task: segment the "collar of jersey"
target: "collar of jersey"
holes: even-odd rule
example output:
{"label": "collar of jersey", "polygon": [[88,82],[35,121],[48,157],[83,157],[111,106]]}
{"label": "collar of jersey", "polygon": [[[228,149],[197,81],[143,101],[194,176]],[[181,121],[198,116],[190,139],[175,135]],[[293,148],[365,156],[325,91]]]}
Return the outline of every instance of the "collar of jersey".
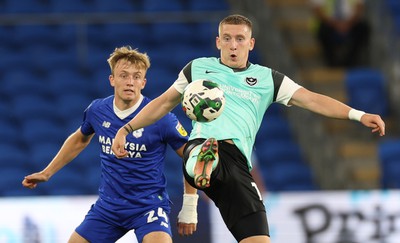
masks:
{"label": "collar of jersey", "polygon": [[246,66],[247,67],[241,68],[232,68],[228,66],[223,63],[222,62],[220,58],[219,60],[220,64],[221,64],[231,69],[235,72],[239,72],[247,70],[250,66],[251,64],[248,60]]}
{"label": "collar of jersey", "polygon": [[114,112],[119,118],[123,120],[124,119],[130,115],[137,110],[137,109],[142,102],[144,98],[143,95],[141,95],[137,103],[133,106],[125,110],[122,110],[122,111],[117,108],[115,104],[115,99],[114,97],[113,104],[113,108]]}

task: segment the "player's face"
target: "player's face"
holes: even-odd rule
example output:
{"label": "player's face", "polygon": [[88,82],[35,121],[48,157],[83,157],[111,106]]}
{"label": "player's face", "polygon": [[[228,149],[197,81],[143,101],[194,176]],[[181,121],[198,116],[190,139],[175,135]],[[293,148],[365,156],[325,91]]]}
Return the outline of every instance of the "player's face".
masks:
{"label": "player's face", "polygon": [[110,83],[114,88],[115,99],[117,104],[121,101],[125,104],[134,105],[139,99],[141,94],[141,90],[145,87],[146,82],[145,75],[147,71],[134,65],[130,61],[121,60],[116,63],[114,70],[114,74],[109,76]]}
{"label": "player's face", "polygon": [[248,60],[249,53],[254,47],[255,39],[251,37],[251,31],[248,26],[244,25],[238,25],[224,24],[220,26],[219,35],[216,39],[216,46],[220,51],[221,59],[222,63],[232,68],[245,68]]}

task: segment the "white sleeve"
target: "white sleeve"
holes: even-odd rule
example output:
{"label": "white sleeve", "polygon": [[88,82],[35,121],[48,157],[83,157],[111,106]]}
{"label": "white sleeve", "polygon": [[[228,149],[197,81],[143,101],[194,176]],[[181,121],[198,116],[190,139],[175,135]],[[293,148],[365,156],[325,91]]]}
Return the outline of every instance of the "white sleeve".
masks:
{"label": "white sleeve", "polygon": [[177,79],[173,84],[173,86],[178,92],[182,94],[184,90],[188,84],[188,80],[187,79],[183,73],[183,71],[180,71],[180,72]]}
{"label": "white sleeve", "polygon": [[287,104],[289,103],[289,102],[295,92],[302,87],[298,84],[296,83],[288,77],[286,76],[284,76],[277,95],[275,103],[276,102],[287,106],[291,106]]}

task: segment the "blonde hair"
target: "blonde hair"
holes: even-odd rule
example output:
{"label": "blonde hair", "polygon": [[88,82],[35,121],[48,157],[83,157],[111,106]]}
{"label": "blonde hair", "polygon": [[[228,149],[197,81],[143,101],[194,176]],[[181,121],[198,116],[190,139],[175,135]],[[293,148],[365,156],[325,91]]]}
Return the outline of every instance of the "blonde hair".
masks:
{"label": "blonde hair", "polygon": [[110,54],[110,56],[107,60],[111,70],[111,74],[114,74],[114,69],[116,65],[116,63],[120,60],[126,60],[130,62],[139,68],[142,68],[146,70],[150,67],[150,61],[149,57],[146,53],[142,53],[140,52],[136,49],[132,49],[132,47],[130,46],[122,46],[124,47],[115,48],[114,52]]}

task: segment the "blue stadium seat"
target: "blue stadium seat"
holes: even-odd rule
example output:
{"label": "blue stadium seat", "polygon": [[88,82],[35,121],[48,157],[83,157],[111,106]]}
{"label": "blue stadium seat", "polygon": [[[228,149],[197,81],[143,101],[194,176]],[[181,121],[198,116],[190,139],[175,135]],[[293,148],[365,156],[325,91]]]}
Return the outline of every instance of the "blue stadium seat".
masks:
{"label": "blue stadium seat", "polygon": [[92,72],[92,76],[90,78],[92,84],[93,91],[95,91],[93,98],[104,98],[109,96],[113,94],[114,93],[113,88],[110,84],[109,81],[110,69],[109,67],[105,67],[103,68],[99,68],[96,72]]}
{"label": "blue stadium seat", "polygon": [[293,139],[292,131],[289,123],[287,119],[286,119],[281,115],[273,115],[267,114],[262,123],[256,138],[256,142],[261,142],[265,140],[271,140],[275,141],[282,140],[288,140],[292,141]]}
{"label": "blue stadium seat", "polygon": [[31,62],[30,67],[33,70],[37,73],[45,73],[51,70],[58,69],[59,67],[72,69],[76,68],[76,64],[78,60],[76,48],[75,50],[73,47],[66,48],[68,47],[58,48],[59,47],[49,45],[48,43],[56,43],[51,40],[47,40],[40,44],[33,44],[24,48],[22,51]]}
{"label": "blue stadium seat", "polygon": [[41,118],[42,119],[58,119],[54,117],[54,112],[56,108],[51,100],[42,96],[34,94],[27,94],[25,95],[21,95],[15,96],[12,102],[12,112],[13,116],[21,121],[25,119]]}
{"label": "blue stadium seat", "polygon": [[[20,136],[18,136],[19,132],[19,128],[17,124],[7,119],[0,118],[0,138],[2,138],[5,140],[7,140],[6,143],[11,145],[16,146],[19,144],[20,140]],[[2,114],[6,114],[7,113],[0,113]]]}
{"label": "blue stadium seat", "polygon": [[[2,88],[0,92],[6,96],[8,96],[10,100],[19,99],[25,96],[28,97],[32,97],[36,96],[45,97],[50,95],[49,91],[46,84],[45,80],[43,80],[31,70],[28,68],[20,67],[15,68],[11,68],[4,73],[3,74],[3,79],[8,81],[2,84]],[[34,103],[27,103],[28,105]]]}
{"label": "blue stadium seat", "polygon": [[309,166],[303,163],[299,163],[298,161],[285,161],[275,165],[268,168],[264,177],[267,189],[267,191],[302,191],[315,190],[316,188],[313,177],[313,174]]}
{"label": "blue stadium seat", "polygon": [[60,13],[64,13],[68,12],[72,13],[87,12],[94,12],[95,10],[92,1],[84,0],[71,0],[67,1],[61,0],[51,0],[50,4],[50,8],[51,12]]}
{"label": "blue stadium seat", "polygon": [[202,1],[194,0],[190,0],[189,3],[189,9],[192,11],[225,11],[229,10],[229,6],[227,2],[224,0],[217,0],[219,1],[213,0],[200,0]]}
{"label": "blue stadium seat", "polygon": [[[53,25],[33,24],[27,24],[23,25],[16,25],[14,32],[14,41],[25,47],[29,47],[32,45],[38,44],[45,43],[50,46],[52,43],[51,41],[55,33],[55,28]],[[29,43],[29,45],[26,44]]]}
{"label": "blue stadium seat", "polygon": [[[107,63],[106,61],[112,51],[117,47],[128,45],[132,46],[134,48],[140,48],[146,46],[146,43],[151,41],[152,38],[149,38],[149,31],[148,27],[144,24],[128,23],[105,23],[103,24],[89,25],[88,30],[88,43],[90,44],[89,49],[92,55],[94,51],[104,53],[105,57],[100,59],[99,61],[104,63],[105,66]],[[93,49],[90,47],[97,47],[98,49]]]}
{"label": "blue stadium seat", "polygon": [[31,173],[32,172],[42,171],[58,152],[62,145],[62,140],[61,135],[53,135],[58,138],[58,142],[53,142],[45,140],[39,140],[36,142],[32,144],[28,144],[28,149],[30,157],[29,158],[29,165],[32,169]]}
{"label": "blue stadium seat", "polygon": [[[153,42],[156,44],[162,44],[163,46],[168,43],[178,43],[185,44],[190,43],[197,38],[197,35],[193,35],[193,25],[191,24],[179,22],[156,22],[151,24],[149,31],[149,33],[152,37]],[[175,54],[175,52],[170,52]]]}
{"label": "blue stadium seat", "polygon": [[400,15],[400,2],[397,0],[386,0],[384,1],[387,7],[391,13],[395,16],[398,15],[396,16]]}
{"label": "blue stadium seat", "polygon": [[218,35],[218,22],[210,22],[207,21],[203,22],[194,23],[194,31],[196,34],[196,38],[193,39],[194,42],[197,43],[201,44],[209,49],[215,49],[215,39]]}
{"label": "blue stadium seat", "polygon": [[83,195],[90,194],[86,183],[85,182],[86,178],[82,172],[71,169],[67,165],[50,178],[50,180],[41,186],[45,187],[49,194],[50,195]]}
{"label": "blue stadium seat", "polygon": [[24,142],[29,146],[36,144],[40,142],[47,142],[56,144],[60,145],[62,142],[69,134],[66,133],[61,123],[57,121],[44,118],[44,119],[37,118],[35,119],[24,119],[21,128],[20,134]]}
{"label": "blue stadium seat", "polygon": [[382,72],[378,70],[366,68],[360,68],[348,70],[345,79],[345,83],[349,100],[349,105],[357,109],[366,111],[366,112],[378,114],[382,116],[386,116],[389,110],[388,105],[386,86],[386,81],[384,76]]}
{"label": "blue stadium seat", "polygon": [[22,168],[16,166],[12,168],[2,168],[0,171],[0,197],[3,197],[8,196],[13,194],[12,192],[17,190],[19,193],[14,192],[14,194],[20,195],[26,191],[26,194],[30,194],[29,189],[25,188],[24,189],[21,183],[24,178],[24,177],[30,173],[29,171],[22,167]]}
{"label": "blue stadium seat", "polygon": [[1,120],[4,122],[15,122],[13,115],[10,111],[10,108],[11,106],[8,101],[0,101],[0,108]]}
{"label": "blue stadium seat", "polygon": [[[22,147],[17,146],[13,144],[1,143],[0,146],[0,171],[2,170],[16,168],[30,168],[29,155],[29,151],[26,149]],[[19,178],[22,180],[23,177]],[[1,176],[0,179],[1,181]]]}
{"label": "blue stadium seat", "polygon": [[140,11],[141,7],[139,3],[141,2],[139,1],[125,0],[118,0],[117,2],[108,0],[95,0],[95,2],[94,6],[97,12],[135,12]]}
{"label": "blue stadium seat", "polygon": [[151,67],[148,71],[146,75],[147,78],[147,82],[145,87],[143,91],[142,90],[143,94],[150,98],[155,98],[160,95],[175,81],[178,76],[178,71],[176,71],[160,66],[156,65],[158,66]]}
{"label": "blue stadium seat", "polygon": [[146,1],[142,1],[142,10],[143,12],[172,11],[178,11],[176,12],[184,11],[184,6],[182,1],[180,0],[171,0],[167,1],[153,0],[144,0]]}
{"label": "blue stadium seat", "polygon": [[386,189],[395,188],[400,188],[400,176],[399,178],[400,172],[400,139],[388,139],[379,143],[378,150],[379,159],[382,173],[381,177],[381,181],[382,187]]}
{"label": "blue stadium seat", "polygon": [[69,119],[73,119],[78,118],[82,120],[84,110],[89,106],[92,100],[91,101],[91,96],[87,94],[83,94],[76,92],[78,93],[70,93],[62,94],[58,96],[55,102],[56,106],[55,105],[54,113],[64,121],[68,121]]}
{"label": "blue stadium seat", "polygon": [[298,144],[291,140],[282,140],[276,141],[272,140],[268,140],[260,143],[256,146],[256,151],[259,156],[260,164],[272,165],[273,164],[278,164],[282,161],[299,161],[303,162],[302,154],[300,148]]}
{"label": "blue stadium seat", "polygon": [[4,8],[5,12],[12,14],[17,13],[46,13],[49,11],[48,2],[43,0],[20,0],[16,1],[12,0],[6,0]]}
{"label": "blue stadium seat", "polygon": [[[14,39],[15,29],[16,27],[13,25],[0,25],[0,52],[3,53],[9,52],[10,53],[14,53],[15,51],[16,44]],[[9,58],[6,59],[4,58],[8,63],[9,59]],[[4,61],[3,59],[1,63],[0,61],[0,66]],[[11,55],[8,57],[12,57]]]}
{"label": "blue stadium seat", "polygon": [[92,89],[90,81],[88,77],[87,77],[78,70],[68,67],[60,67],[58,68],[49,70],[48,76],[47,77],[48,87],[55,95],[68,94],[75,94],[77,93],[90,95],[92,93]]}

